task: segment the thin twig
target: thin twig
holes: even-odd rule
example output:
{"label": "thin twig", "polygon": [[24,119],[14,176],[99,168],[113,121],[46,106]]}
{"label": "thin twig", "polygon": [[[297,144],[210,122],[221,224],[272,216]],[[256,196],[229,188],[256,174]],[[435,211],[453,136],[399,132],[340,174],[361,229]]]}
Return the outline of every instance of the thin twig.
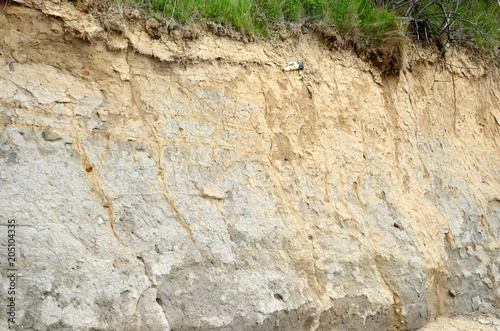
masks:
{"label": "thin twig", "polygon": [[6,0],[4,5],[2,9],[2,16],[4,16],[4,12],[7,6],[10,1],[11,0]]}
{"label": "thin twig", "polygon": [[454,130],[456,133],[456,126],[457,108],[456,89],[455,84],[454,73],[452,69],[451,71],[451,75],[453,84],[454,100]]}
{"label": "thin twig", "polygon": [[438,60],[438,61],[446,64],[452,67],[463,69],[472,69],[477,70],[481,68],[473,67],[466,67],[454,65],[447,62],[443,60]]}
{"label": "thin twig", "polygon": [[443,16],[446,20],[446,25],[443,29],[443,31],[447,30],[447,34],[448,40],[450,40],[452,39],[451,35],[450,18],[451,17],[447,17],[446,12],[443,5],[440,3],[438,3],[438,5],[441,9],[443,14]]}
{"label": "thin twig", "polygon": [[446,43],[445,45],[442,49],[439,56],[437,61],[436,64],[434,74],[434,79],[431,89],[432,91],[434,86],[435,85],[436,79],[436,74],[439,63],[442,55],[446,49]]}
{"label": "thin twig", "polygon": [[[494,52],[499,53],[500,51],[495,45],[495,38],[491,36],[489,32],[482,29],[480,21],[489,13],[487,8],[480,9],[476,6],[470,3],[464,8],[465,12],[459,12],[461,6],[466,2],[463,0],[429,0],[425,1],[421,0],[385,0],[394,11],[400,12],[402,16],[396,18],[402,20],[409,21],[416,34],[417,39],[423,39],[419,30],[424,23],[424,31],[427,35],[427,27],[430,34],[438,36],[446,34],[448,41],[455,40],[459,42],[469,39],[474,36],[480,36],[493,48]],[[493,2],[489,4],[489,10],[493,10],[492,6]],[[428,35],[425,40],[429,40]],[[474,12],[477,7],[478,11]],[[500,3],[500,0],[496,0]]]}
{"label": "thin twig", "polygon": [[415,16],[415,18],[416,18],[420,17],[421,13],[430,6],[437,2],[437,0],[436,0],[432,2],[431,2],[422,8]]}
{"label": "thin twig", "polygon": [[172,21],[174,15],[177,2],[177,0],[174,4],[174,5],[171,17],[169,21],[169,22],[173,22]]}

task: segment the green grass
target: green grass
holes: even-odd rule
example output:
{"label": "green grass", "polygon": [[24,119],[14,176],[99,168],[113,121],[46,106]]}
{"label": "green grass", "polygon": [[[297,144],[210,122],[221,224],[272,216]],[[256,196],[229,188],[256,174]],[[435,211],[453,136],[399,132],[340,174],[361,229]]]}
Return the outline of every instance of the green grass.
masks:
{"label": "green grass", "polygon": [[[435,0],[408,0],[398,7],[392,6],[403,2],[394,0],[376,1],[380,5],[375,5],[375,0],[230,0],[114,0],[120,2],[124,2],[166,19],[174,19],[177,23],[194,22],[205,20],[210,20],[232,28],[245,34],[266,37],[275,32],[288,23],[297,22],[312,21],[329,26],[335,26],[341,35],[356,35],[364,37],[375,43],[382,42],[395,37],[400,39],[409,24],[408,20],[397,19],[412,5],[409,17],[425,18],[429,24],[429,32],[437,36],[449,36],[448,31],[441,31],[446,24],[441,7],[437,5]],[[481,46],[498,46],[500,42],[500,7],[496,1],[486,0],[440,0],[444,8],[451,13],[451,19],[457,21],[451,26],[453,40],[472,40]]]}
{"label": "green grass", "polygon": [[372,0],[264,0],[118,0],[144,9],[154,13],[163,15],[167,19],[171,18],[180,23],[197,21],[204,18],[231,27],[240,32],[251,35],[267,36],[279,26],[285,23],[307,20],[316,21],[328,25],[335,25],[342,34],[355,33],[366,35],[371,38],[380,39],[385,35],[398,29],[398,25],[395,15],[385,8],[373,5]]}

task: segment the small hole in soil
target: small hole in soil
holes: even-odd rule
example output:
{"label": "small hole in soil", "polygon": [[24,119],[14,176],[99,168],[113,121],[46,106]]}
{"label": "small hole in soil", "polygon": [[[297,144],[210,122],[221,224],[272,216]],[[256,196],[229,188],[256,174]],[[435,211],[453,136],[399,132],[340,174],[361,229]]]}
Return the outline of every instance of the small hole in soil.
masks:
{"label": "small hole in soil", "polygon": [[91,166],[87,166],[85,170],[87,171],[85,172],[92,172],[93,171],[93,167]]}
{"label": "small hole in soil", "polygon": [[276,293],[275,292],[274,297],[278,300],[284,301],[284,299],[282,295],[278,293]]}

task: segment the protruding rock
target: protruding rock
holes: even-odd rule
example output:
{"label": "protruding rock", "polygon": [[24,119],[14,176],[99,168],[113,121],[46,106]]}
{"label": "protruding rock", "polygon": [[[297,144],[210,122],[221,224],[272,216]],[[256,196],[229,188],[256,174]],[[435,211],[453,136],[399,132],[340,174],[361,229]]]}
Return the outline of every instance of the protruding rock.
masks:
{"label": "protruding rock", "polygon": [[473,311],[478,311],[478,310],[481,305],[482,301],[480,297],[478,296],[477,296],[472,299],[472,307]]}
{"label": "protruding rock", "polygon": [[46,127],[42,132],[42,136],[44,140],[49,141],[56,141],[61,139],[62,137],[57,133],[53,131],[51,127]]}
{"label": "protruding rock", "polygon": [[207,198],[211,198],[220,200],[224,200],[227,196],[226,193],[218,188],[213,187],[209,187],[203,186],[201,192],[202,197]]}
{"label": "protruding rock", "polygon": [[161,301],[158,296],[156,288],[150,288],[143,293],[138,301],[137,306],[137,311],[141,319],[143,329],[152,330],[171,330],[162,308]]}
{"label": "protruding rock", "polygon": [[161,35],[160,34],[160,23],[155,18],[151,17],[146,22],[146,30],[149,36],[154,39],[158,39]]}
{"label": "protruding rock", "polygon": [[11,123],[11,121],[10,117],[5,114],[1,113],[0,114],[0,128],[6,126]]}
{"label": "protruding rock", "polygon": [[288,66],[284,68],[284,71],[303,70],[304,68],[304,66],[302,61],[297,61],[299,62],[294,61],[292,62],[290,62]]}

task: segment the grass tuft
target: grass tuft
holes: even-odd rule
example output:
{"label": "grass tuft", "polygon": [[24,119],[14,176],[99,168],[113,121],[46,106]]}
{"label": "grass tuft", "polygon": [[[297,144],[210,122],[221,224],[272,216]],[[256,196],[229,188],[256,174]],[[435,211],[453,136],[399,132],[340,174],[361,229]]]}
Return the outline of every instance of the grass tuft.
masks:
{"label": "grass tuft", "polygon": [[180,23],[196,21],[203,18],[231,27],[240,32],[251,35],[266,36],[278,26],[284,23],[306,20],[321,22],[330,25],[336,25],[341,34],[361,33],[371,38],[380,38],[398,29],[395,15],[386,8],[375,6],[371,0],[355,0],[351,1],[345,0],[118,0],[157,14],[161,13],[166,19],[171,18]]}
{"label": "grass tuft", "polygon": [[[391,43],[391,40],[402,40],[406,26],[411,26],[412,19],[418,19],[418,22],[425,22],[429,28],[429,32],[438,38],[444,35],[450,40],[462,41],[471,40],[481,46],[497,47],[500,43],[500,5],[496,1],[484,0],[308,0],[114,0],[141,8],[156,16],[160,15],[167,19],[173,19],[179,23],[200,21],[207,19],[234,29],[248,35],[262,36],[267,37],[285,24],[293,22],[313,21],[325,25],[334,25],[341,35],[362,35],[374,43]],[[446,31],[442,30],[450,19],[455,21]],[[447,13],[443,16],[443,7]]]}

